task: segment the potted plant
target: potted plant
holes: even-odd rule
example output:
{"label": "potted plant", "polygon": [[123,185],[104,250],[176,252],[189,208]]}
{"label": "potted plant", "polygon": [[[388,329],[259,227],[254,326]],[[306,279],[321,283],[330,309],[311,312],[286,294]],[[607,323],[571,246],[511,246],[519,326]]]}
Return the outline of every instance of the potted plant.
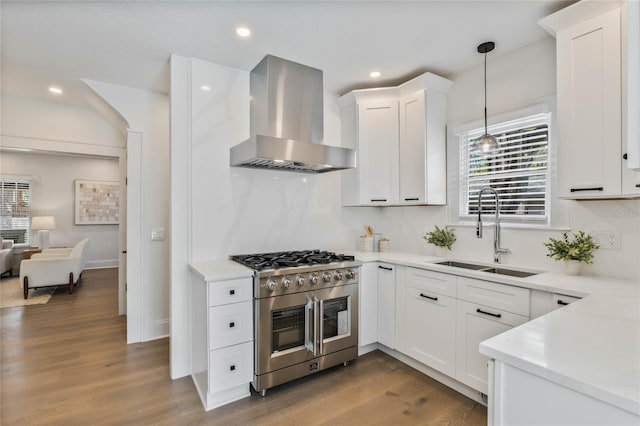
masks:
{"label": "potted plant", "polygon": [[456,237],[454,229],[447,227],[441,229],[436,225],[434,230],[425,234],[422,238],[426,240],[428,244],[432,244],[436,246],[436,256],[443,257],[446,253],[445,248],[451,251],[452,244],[456,241]]}
{"label": "potted plant", "polygon": [[543,244],[548,248],[548,256],[555,260],[565,262],[566,273],[570,275],[579,275],[582,264],[593,264],[594,251],[600,248],[591,235],[587,234],[583,231],[579,231],[573,234],[573,238],[570,240],[566,232],[562,234],[562,239],[549,238],[549,242]]}

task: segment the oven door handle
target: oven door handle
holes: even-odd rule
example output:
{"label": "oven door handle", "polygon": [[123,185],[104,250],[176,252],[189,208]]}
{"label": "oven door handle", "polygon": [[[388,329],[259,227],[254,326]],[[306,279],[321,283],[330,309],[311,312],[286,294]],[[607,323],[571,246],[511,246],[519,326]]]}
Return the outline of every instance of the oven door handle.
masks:
{"label": "oven door handle", "polygon": [[324,312],[323,301],[321,298],[319,301],[318,319],[319,325],[319,334],[318,338],[319,344],[319,351],[320,355],[323,355],[324,351],[323,350],[323,343],[324,337],[323,339],[324,331],[324,322],[323,320],[324,316]]}
{"label": "oven door handle", "polygon": [[316,315],[316,301],[310,301],[305,305],[305,347],[307,351],[312,353],[315,358],[316,355],[316,323],[315,319]]}

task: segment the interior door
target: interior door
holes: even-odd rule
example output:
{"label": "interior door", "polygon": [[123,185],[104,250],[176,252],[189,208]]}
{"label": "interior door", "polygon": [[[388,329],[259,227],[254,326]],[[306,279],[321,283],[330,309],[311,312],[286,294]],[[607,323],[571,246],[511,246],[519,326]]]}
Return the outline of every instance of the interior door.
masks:
{"label": "interior door", "polygon": [[138,132],[128,131],[127,138],[127,185],[126,198],[127,221],[126,244],[126,253],[121,253],[126,259],[126,287],[127,337],[127,343],[141,342],[142,338],[143,307],[142,302],[143,289],[142,270],[143,249],[142,238],[143,217],[142,194],[142,134]]}

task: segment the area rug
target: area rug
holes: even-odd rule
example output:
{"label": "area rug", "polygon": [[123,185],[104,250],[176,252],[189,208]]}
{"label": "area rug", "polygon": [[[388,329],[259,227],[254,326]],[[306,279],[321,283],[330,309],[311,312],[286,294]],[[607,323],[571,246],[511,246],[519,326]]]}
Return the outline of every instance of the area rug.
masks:
{"label": "area rug", "polygon": [[52,295],[55,291],[57,287],[50,287],[34,289],[29,291],[28,299],[25,300],[23,296],[23,290],[19,284],[19,277],[13,277],[9,278],[3,278],[0,282],[0,308],[4,308],[42,304],[46,304],[50,299]]}

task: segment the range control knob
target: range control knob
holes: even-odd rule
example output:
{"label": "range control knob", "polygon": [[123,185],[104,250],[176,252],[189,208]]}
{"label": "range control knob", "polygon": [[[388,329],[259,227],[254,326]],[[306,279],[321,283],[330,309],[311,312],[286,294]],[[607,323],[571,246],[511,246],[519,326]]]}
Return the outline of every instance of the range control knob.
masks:
{"label": "range control knob", "polygon": [[330,273],[326,272],[323,275],[323,281],[325,282],[329,282],[331,281],[331,277]]}
{"label": "range control knob", "polygon": [[339,281],[343,279],[343,273],[341,271],[337,271],[334,276],[334,279],[337,281]]}
{"label": "range control knob", "polygon": [[314,285],[318,284],[319,279],[318,275],[312,275],[310,278],[311,284]]}
{"label": "range control knob", "polygon": [[350,280],[355,278],[356,273],[352,270],[350,269],[346,271],[345,276],[346,278]]}
{"label": "range control knob", "polygon": [[285,288],[289,288],[289,287],[291,283],[290,279],[286,278],[288,277],[283,277],[281,283],[281,285]]}
{"label": "range control knob", "polygon": [[272,279],[270,279],[266,281],[265,288],[270,291],[274,291],[276,287],[276,282]]}
{"label": "range control knob", "polygon": [[305,278],[301,276],[299,276],[296,278],[296,282],[299,287],[300,287],[304,286],[305,282]]}

